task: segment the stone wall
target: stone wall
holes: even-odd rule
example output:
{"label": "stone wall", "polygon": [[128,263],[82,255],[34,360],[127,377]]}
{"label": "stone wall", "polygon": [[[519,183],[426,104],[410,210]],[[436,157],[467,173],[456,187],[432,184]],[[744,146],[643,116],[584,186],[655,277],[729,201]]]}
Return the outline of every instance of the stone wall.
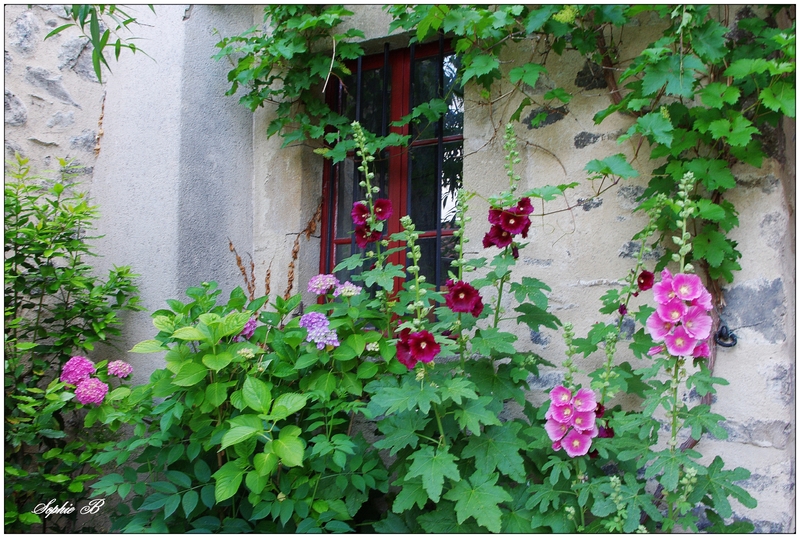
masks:
{"label": "stone wall", "polygon": [[[157,16],[141,5],[135,11],[147,25],[136,30],[145,39],[138,44],[151,56],[123,54],[101,86],[94,78],[83,41],[73,31],[42,42],[49,30],[64,23],[56,7],[5,6],[6,156],[16,150],[32,159],[34,166],[51,166],[56,156],[72,156],[102,213],[99,270],[130,263],[139,274],[145,311],[128,317],[122,350],[154,335],[148,312],[164,306],[164,298],[181,298],[184,289],[205,280],[218,280],[226,292],[242,282],[227,244],[230,237],[240,254],[254,256],[257,295],[264,293],[264,278],[269,270],[271,294],[283,295],[292,276],[292,292],[300,291],[319,268],[319,235],[299,238],[320,203],[322,160],[304,145],[280,149],[281,139],[265,139],[266,126],[274,110],[267,107],[251,114],[232,97],[225,97],[228,63],[211,60],[219,36],[236,34],[263,20],[260,6],[156,6]],[[795,190],[794,122],[786,122],[781,150],[759,170],[739,166],[735,171],[738,188],[726,195],[738,209],[741,225],[732,233],[743,256],[734,284],[723,287],[726,305],[720,316],[739,335],[736,348],[719,348],[715,373],[731,383],[719,389],[711,409],[727,417],[728,440],[703,439],[697,447],[709,459],[721,454],[728,466],[744,466],[754,474],[744,485],[760,503],[753,511],[736,505],[736,517],[753,521],[758,531],[795,531]],[[541,93],[560,85],[575,95],[571,102],[536,129],[519,128],[521,189],[576,181],[580,186],[567,195],[573,210],[540,216],[564,208],[564,202],[535,203],[534,223],[515,276],[534,276],[552,286],[551,305],[560,320],[573,322],[580,337],[595,323],[612,319],[599,313],[600,297],[633,267],[637,247],[629,240],[645,223],[633,210],[654,166],[644,158],[634,160],[635,142],[616,143],[632,119],[616,114],[595,126],[591,117],[609,104],[606,88],[592,76],[583,57],[570,52],[548,58],[548,73],[533,91]],[[486,196],[506,188],[501,131],[516,103],[501,101],[489,108],[474,89],[467,89],[465,119],[465,187]],[[587,161],[623,152],[641,174],[596,197],[584,170]],[[356,25],[368,35],[367,50],[402,46],[406,39],[386,36],[387,16],[378,6],[354,6]],[[515,329],[524,345],[558,365],[563,359],[564,346],[559,333],[547,330],[533,334]],[[467,254],[490,257],[493,253],[481,248],[487,205],[474,198]],[[662,23],[658,19],[643,18],[627,32],[625,45],[634,49],[655,39]],[[531,399],[537,399],[562,378],[557,368],[532,381]],[[128,355],[141,382],[160,364],[160,357]],[[595,369],[603,359],[598,353],[579,364],[585,372]],[[627,351],[620,351],[616,360],[638,363]],[[493,94],[500,97],[507,89],[499,86]],[[642,293],[633,309],[648,298]],[[509,49],[508,61],[518,57]]]}

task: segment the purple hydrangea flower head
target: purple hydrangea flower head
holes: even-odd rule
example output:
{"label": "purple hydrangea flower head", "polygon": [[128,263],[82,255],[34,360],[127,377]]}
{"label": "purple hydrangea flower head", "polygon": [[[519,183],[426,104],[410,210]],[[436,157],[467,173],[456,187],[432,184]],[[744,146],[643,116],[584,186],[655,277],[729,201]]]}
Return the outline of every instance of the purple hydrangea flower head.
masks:
{"label": "purple hydrangea flower head", "polygon": [[362,291],[362,287],[356,285],[349,281],[345,282],[345,283],[337,285],[333,293],[334,297],[342,296],[346,297],[350,297],[354,296],[358,294]]}
{"label": "purple hydrangea flower head", "polygon": [[257,318],[252,318],[247,321],[242,330],[236,337],[233,338],[234,342],[241,342],[250,339],[253,335],[257,326]]}
{"label": "purple hydrangea flower head", "polygon": [[108,391],[108,385],[96,378],[89,378],[81,381],[77,386],[75,392],[76,399],[82,404],[86,405],[90,403],[97,404],[102,403]]}
{"label": "purple hydrangea flower head", "polygon": [[327,293],[329,289],[340,284],[338,280],[333,274],[320,274],[310,278],[308,285],[308,292],[313,293],[318,295]]}
{"label": "purple hydrangea flower head", "polygon": [[82,381],[87,379],[96,371],[94,363],[87,358],[82,356],[74,356],[67,361],[62,368],[62,373],[60,379],[63,382],[74,385],[78,385]]}
{"label": "purple hydrangea flower head", "polygon": [[131,365],[125,362],[120,360],[116,360],[108,364],[107,370],[109,375],[113,375],[121,378],[125,378],[132,374],[133,369]]}
{"label": "purple hydrangea flower head", "polygon": [[324,314],[317,312],[310,312],[302,316],[299,323],[301,327],[305,327],[308,332],[306,341],[316,343],[317,348],[321,350],[327,346],[338,347],[340,344],[336,332],[329,329],[329,321]]}

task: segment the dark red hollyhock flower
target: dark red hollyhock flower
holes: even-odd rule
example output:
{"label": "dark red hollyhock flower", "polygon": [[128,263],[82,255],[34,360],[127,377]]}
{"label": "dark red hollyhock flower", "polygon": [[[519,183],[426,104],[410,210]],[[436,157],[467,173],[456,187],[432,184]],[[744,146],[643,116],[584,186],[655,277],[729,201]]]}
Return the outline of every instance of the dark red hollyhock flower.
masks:
{"label": "dark red hollyhock flower", "polygon": [[501,225],[503,209],[489,209],[488,219],[489,223],[493,225]]}
{"label": "dark red hollyhock flower", "polygon": [[508,210],[501,211],[500,222],[502,229],[512,234],[520,234],[530,226],[530,220],[527,216]]}
{"label": "dark red hollyhock flower", "polygon": [[361,248],[365,248],[368,244],[376,241],[380,238],[381,234],[379,231],[375,230],[371,231],[364,225],[360,225],[354,230],[354,234],[357,245]]}
{"label": "dark red hollyhock flower", "polygon": [[365,225],[367,220],[369,216],[369,210],[366,204],[362,202],[355,202],[351,211],[351,216],[353,221],[357,226],[361,226]]}
{"label": "dark red hollyhock flower", "polygon": [[596,418],[601,418],[603,417],[605,412],[605,408],[602,404],[598,403],[595,410]]}
{"label": "dark red hollyhock flower", "polygon": [[517,205],[516,213],[524,215],[530,215],[534,209],[531,203],[530,198],[527,197],[520,199]]}
{"label": "dark red hollyhock flower", "polygon": [[640,273],[637,279],[637,285],[641,291],[646,291],[652,288],[654,284],[654,273],[645,270]]}
{"label": "dark red hollyhock flower", "polygon": [[519,257],[519,249],[516,243],[512,244],[512,256],[514,259],[518,259]]}
{"label": "dark red hollyhock flower", "polygon": [[454,312],[467,312],[472,313],[480,305],[479,314],[483,307],[481,297],[476,289],[471,284],[461,281],[454,282],[453,280],[448,280],[447,283],[448,292],[445,296],[446,305]]}
{"label": "dark red hollyhock flower", "polygon": [[598,434],[598,438],[613,438],[615,435],[613,428],[608,428],[600,426],[598,429],[599,433]]}
{"label": "dark red hollyhock flower", "polygon": [[485,249],[492,245],[503,248],[512,243],[512,234],[502,228],[498,225],[493,225],[483,238],[483,245]]}
{"label": "dark red hollyhock flower", "polygon": [[399,335],[399,340],[396,345],[397,347],[397,359],[409,369],[413,369],[417,363],[417,359],[413,358],[411,354],[411,350],[408,342],[408,338],[411,330],[407,328],[401,331]]}
{"label": "dark red hollyhock flower", "polygon": [[521,235],[523,238],[527,238],[528,233],[531,223],[530,219],[526,217],[525,219],[526,221],[524,226],[522,230],[521,231]]}
{"label": "dark red hollyhock flower", "polygon": [[389,219],[393,212],[391,201],[387,199],[376,199],[373,206],[374,208],[375,217],[379,220],[383,221]]}
{"label": "dark red hollyhock flower", "polygon": [[626,315],[628,311],[626,306],[625,304],[621,304],[619,307],[618,311],[622,316]]}
{"label": "dark red hollyhock flower", "polygon": [[417,332],[410,333],[408,337],[408,344],[410,348],[412,358],[426,363],[431,362],[435,356],[440,352],[440,345],[436,343],[433,334],[425,330]]}

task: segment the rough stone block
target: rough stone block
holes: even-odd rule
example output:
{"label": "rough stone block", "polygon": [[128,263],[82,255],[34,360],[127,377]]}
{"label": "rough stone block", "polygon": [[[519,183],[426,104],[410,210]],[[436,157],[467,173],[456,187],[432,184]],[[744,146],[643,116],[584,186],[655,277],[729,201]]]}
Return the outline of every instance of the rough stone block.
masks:
{"label": "rough stone block", "polygon": [[721,426],[729,433],[728,441],[733,442],[750,444],[761,447],[772,447],[780,449],[786,449],[790,436],[793,432],[792,424],[779,420],[763,420],[755,419],[744,422],[729,420],[721,423]]}
{"label": "rough stone block", "polygon": [[14,20],[8,33],[8,45],[13,49],[27,56],[33,54],[40,39],[38,35],[39,29],[34,15],[29,11],[24,11],[18,18]]}
{"label": "rough stone block", "polygon": [[[746,328],[761,334],[768,343],[779,343],[784,341],[786,337],[784,327],[786,312],[786,299],[782,279],[778,278],[770,282],[765,279],[761,279],[744,283],[725,290],[726,306],[721,316],[731,330]],[[742,335],[738,332],[739,340],[742,341]]]}
{"label": "rough stone block", "polygon": [[603,205],[603,199],[598,197],[588,198],[589,199],[579,198],[576,203],[581,206],[585,212],[597,208]]}
{"label": "rough stone block", "polygon": [[574,137],[574,144],[575,148],[580,149],[587,147],[587,146],[595,143],[602,138],[602,135],[587,132],[583,131]]}
{"label": "rough stone block", "polygon": [[26,79],[30,84],[43,89],[49,94],[55,98],[65,103],[73,105],[79,108],[81,107],[75,102],[62,83],[61,76],[53,73],[46,69],[38,67],[29,67],[26,68]]}
{"label": "rough stone block", "polygon": [[69,126],[75,123],[74,113],[70,111],[71,112],[63,112],[59,111],[53,115],[47,123],[47,127],[54,128],[64,128]]}
{"label": "rough stone block", "polygon": [[[540,107],[535,109],[525,118],[524,122],[528,127],[530,129],[536,129],[541,128],[561,120],[569,113],[569,109],[565,105],[557,108],[550,108]],[[543,113],[547,114],[545,118],[537,124],[533,126],[532,122],[538,115]]]}
{"label": "rough stone block", "polygon": [[17,126],[25,124],[27,120],[27,110],[25,106],[19,98],[6,88],[4,94],[5,124]]}
{"label": "rough stone block", "polygon": [[87,152],[92,152],[96,144],[96,134],[93,130],[82,130],[81,135],[70,138],[70,147],[72,148],[81,150]]}
{"label": "rough stone block", "polygon": [[[618,256],[622,258],[629,258],[633,259],[638,257],[642,245],[641,242],[635,241],[630,241],[624,244],[623,244],[618,253]],[[664,255],[664,251],[663,247],[659,246],[648,252],[643,255],[643,259],[648,260],[658,260]]]}

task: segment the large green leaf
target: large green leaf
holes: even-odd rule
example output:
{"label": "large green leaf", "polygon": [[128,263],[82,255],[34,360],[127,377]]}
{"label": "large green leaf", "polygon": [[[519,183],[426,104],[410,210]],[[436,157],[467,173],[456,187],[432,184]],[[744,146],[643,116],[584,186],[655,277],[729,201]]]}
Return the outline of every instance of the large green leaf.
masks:
{"label": "large green leaf", "polygon": [[282,463],[288,467],[294,467],[302,465],[304,454],[304,446],[303,442],[299,437],[301,432],[299,428],[292,426],[286,426],[280,431],[279,438],[272,441],[271,447],[275,454],[280,458]]}
{"label": "large green leaf", "polygon": [[225,433],[222,438],[220,449],[221,451],[228,447],[248,440],[258,433],[261,430],[245,426],[235,426]]}
{"label": "large green leaf", "polygon": [[519,452],[527,447],[526,441],[518,436],[518,434],[523,425],[518,422],[510,422],[499,426],[487,426],[483,435],[479,436],[471,436],[467,445],[462,452],[462,458],[475,457],[475,469],[485,475],[491,474],[497,469],[518,483],[524,483],[526,479],[524,461]]}
{"label": "large green leaf", "polygon": [[412,463],[405,477],[405,481],[415,477],[421,477],[423,487],[432,501],[438,502],[441,496],[445,477],[449,478],[455,482],[460,481],[460,476],[456,462],[459,458],[449,453],[447,447],[439,447],[435,449],[431,446],[427,446],[413,453],[409,458]]}
{"label": "large green leaf", "polygon": [[212,475],[215,480],[214,495],[217,504],[232,497],[238,490],[241,484],[245,471],[241,468],[239,460],[235,461],[230,461],[225,464]]}
{"label": "large green leaf", "polygon": [[256,411],[262,413],[268,413],[272,400],[269,388],[264,382],[256,378],[248,376],[245,380],[242,389],[243,399],[247,406]]}
{"label": "large green leaf", "polygon": [[512,497],[501,487],[495,485],[499,477],[497,473],[487,475],[478,471],[469,478],[460,480],[451,490],[444,494],[444,498],[456,502],[456,511],[458,522],[462,523],[469,517],[474,517],[479,524],[484,526],[492,532],[497,533],[501,532],[501,518],[502,512],[499,506],[500,503],[513,501]]}
{"label": "large green leaf", "polygon": [[208,369],[202,365],[192,362],[186,362],[180,369],[172,381],[173,385],[184,386],[191,386],[196,384],[205,378],[208,372]]}
{"label": "large green leaf", "polygon": [[269,416],[274,420],[282,420],[297,412],[305,406],[307,401],[307,395],[296,393],[284,393],[277,397],[274,402]]}

